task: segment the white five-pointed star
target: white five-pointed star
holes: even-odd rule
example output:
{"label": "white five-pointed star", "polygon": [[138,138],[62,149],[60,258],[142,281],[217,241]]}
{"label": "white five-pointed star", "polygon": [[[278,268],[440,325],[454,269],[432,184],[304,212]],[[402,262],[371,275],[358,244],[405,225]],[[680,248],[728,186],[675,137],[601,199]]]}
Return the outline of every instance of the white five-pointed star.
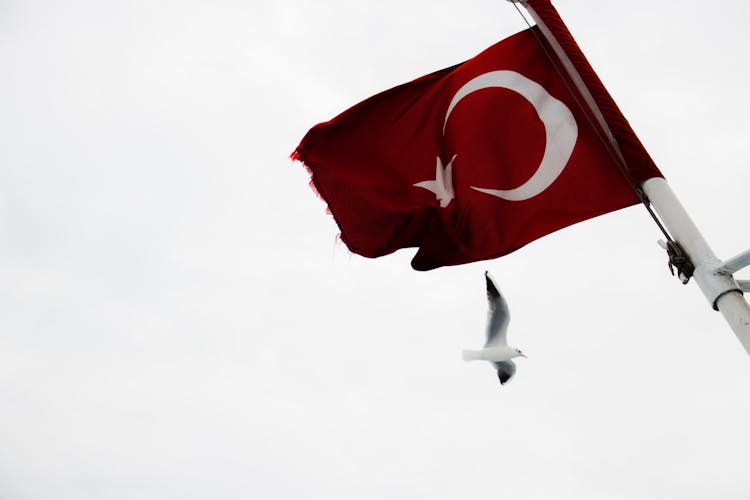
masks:
{"label": "white five-pointed star", "polygon": [[435,180],[427,180],[414,184],[414,186],[429,190],[435,194],[440,203],[441,208],[447,207],[455,195],[452,183],[452,174],[453,162],[457,155],[454,154],[448,164],[444,167],[440,158],[441,157],[437,157]]}

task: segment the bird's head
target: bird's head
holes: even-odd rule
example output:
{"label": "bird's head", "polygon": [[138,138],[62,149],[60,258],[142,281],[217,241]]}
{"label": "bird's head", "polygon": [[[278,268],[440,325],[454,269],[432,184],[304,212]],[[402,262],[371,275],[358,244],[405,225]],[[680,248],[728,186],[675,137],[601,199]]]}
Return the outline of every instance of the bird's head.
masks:
{"label": "bird's head", "polygon": [[514,348],[513,349],[514,353],[513,357],[522,357],[526,358],[527,357],[520,349]]}

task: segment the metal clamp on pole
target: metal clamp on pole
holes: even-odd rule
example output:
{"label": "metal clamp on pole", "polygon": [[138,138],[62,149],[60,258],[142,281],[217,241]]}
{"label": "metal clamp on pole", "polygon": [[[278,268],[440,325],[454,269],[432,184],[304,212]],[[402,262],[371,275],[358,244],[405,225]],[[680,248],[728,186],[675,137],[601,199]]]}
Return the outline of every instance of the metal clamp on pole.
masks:
{"label": "metal clamp on pole", "polygon": [[[719,299],[726,294],[732,292],[737,292],[742,293],[741,287],[731,274],[722,274],[717,272],[717,267],[707,260],[704,264],[696,268],[695,275],[700,288],[712,306],[713,310],[719,310],[718,303]],[[715,264],[719,263],[717,258]],[[699,279],[699,274],[702,279]]]}
{"label": "metal clamp on pole", "polygon": [[671,240],[666,242],[662,240],[657,241],[661,247],[666,250],[669,258],[668,263],[669,269],[672,275],[675,276],[675,268],[677,271],[677,275],[683,284],[687,284],[694,273],[695,268],[692,262],[679,244],[675,241]]}

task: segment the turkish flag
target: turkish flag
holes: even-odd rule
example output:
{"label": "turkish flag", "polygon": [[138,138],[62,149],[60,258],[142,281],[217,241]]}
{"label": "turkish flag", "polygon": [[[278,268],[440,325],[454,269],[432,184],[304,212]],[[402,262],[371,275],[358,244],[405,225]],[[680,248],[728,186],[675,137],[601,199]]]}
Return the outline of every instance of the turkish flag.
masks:
{"label": "turkish flag", "polygon": [[[315,189],[327,203],[341,231],[341,238],[351,251],[367,257],[380,257],[406,247],[419,247],[411,265],[419,271],[499,257],[560,228],[639,202],[616,162],[616,158],[579,103],[582,99],[554,68],[537,28],[530,28],[500,42],[466,62],[417,79],[371,97],[310,130],[292,155],[309,167]],[[635,144],[639,167],[629,172],[636,184],[661,175],[623,118],[630,145]]]}

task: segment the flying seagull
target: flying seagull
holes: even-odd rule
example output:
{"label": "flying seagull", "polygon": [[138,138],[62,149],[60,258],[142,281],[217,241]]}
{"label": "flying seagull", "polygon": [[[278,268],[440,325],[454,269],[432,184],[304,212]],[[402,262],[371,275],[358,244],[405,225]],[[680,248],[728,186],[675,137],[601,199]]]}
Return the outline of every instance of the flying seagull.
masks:
{"label": "flying seagull", "polygon": [[479,360],[489,361],[495,366],[501,384],[505,384],[514,375],[516,366],[512,359],[519,356],[526,357],[520,350],[507,344],[507,332],[510,316],[507,303],[501,294],[487,271],[485,271],[486,284],[489,307],[487,330],[487,339],[483,348],[479,350],[463,350],[463,357],[464,361]]}

